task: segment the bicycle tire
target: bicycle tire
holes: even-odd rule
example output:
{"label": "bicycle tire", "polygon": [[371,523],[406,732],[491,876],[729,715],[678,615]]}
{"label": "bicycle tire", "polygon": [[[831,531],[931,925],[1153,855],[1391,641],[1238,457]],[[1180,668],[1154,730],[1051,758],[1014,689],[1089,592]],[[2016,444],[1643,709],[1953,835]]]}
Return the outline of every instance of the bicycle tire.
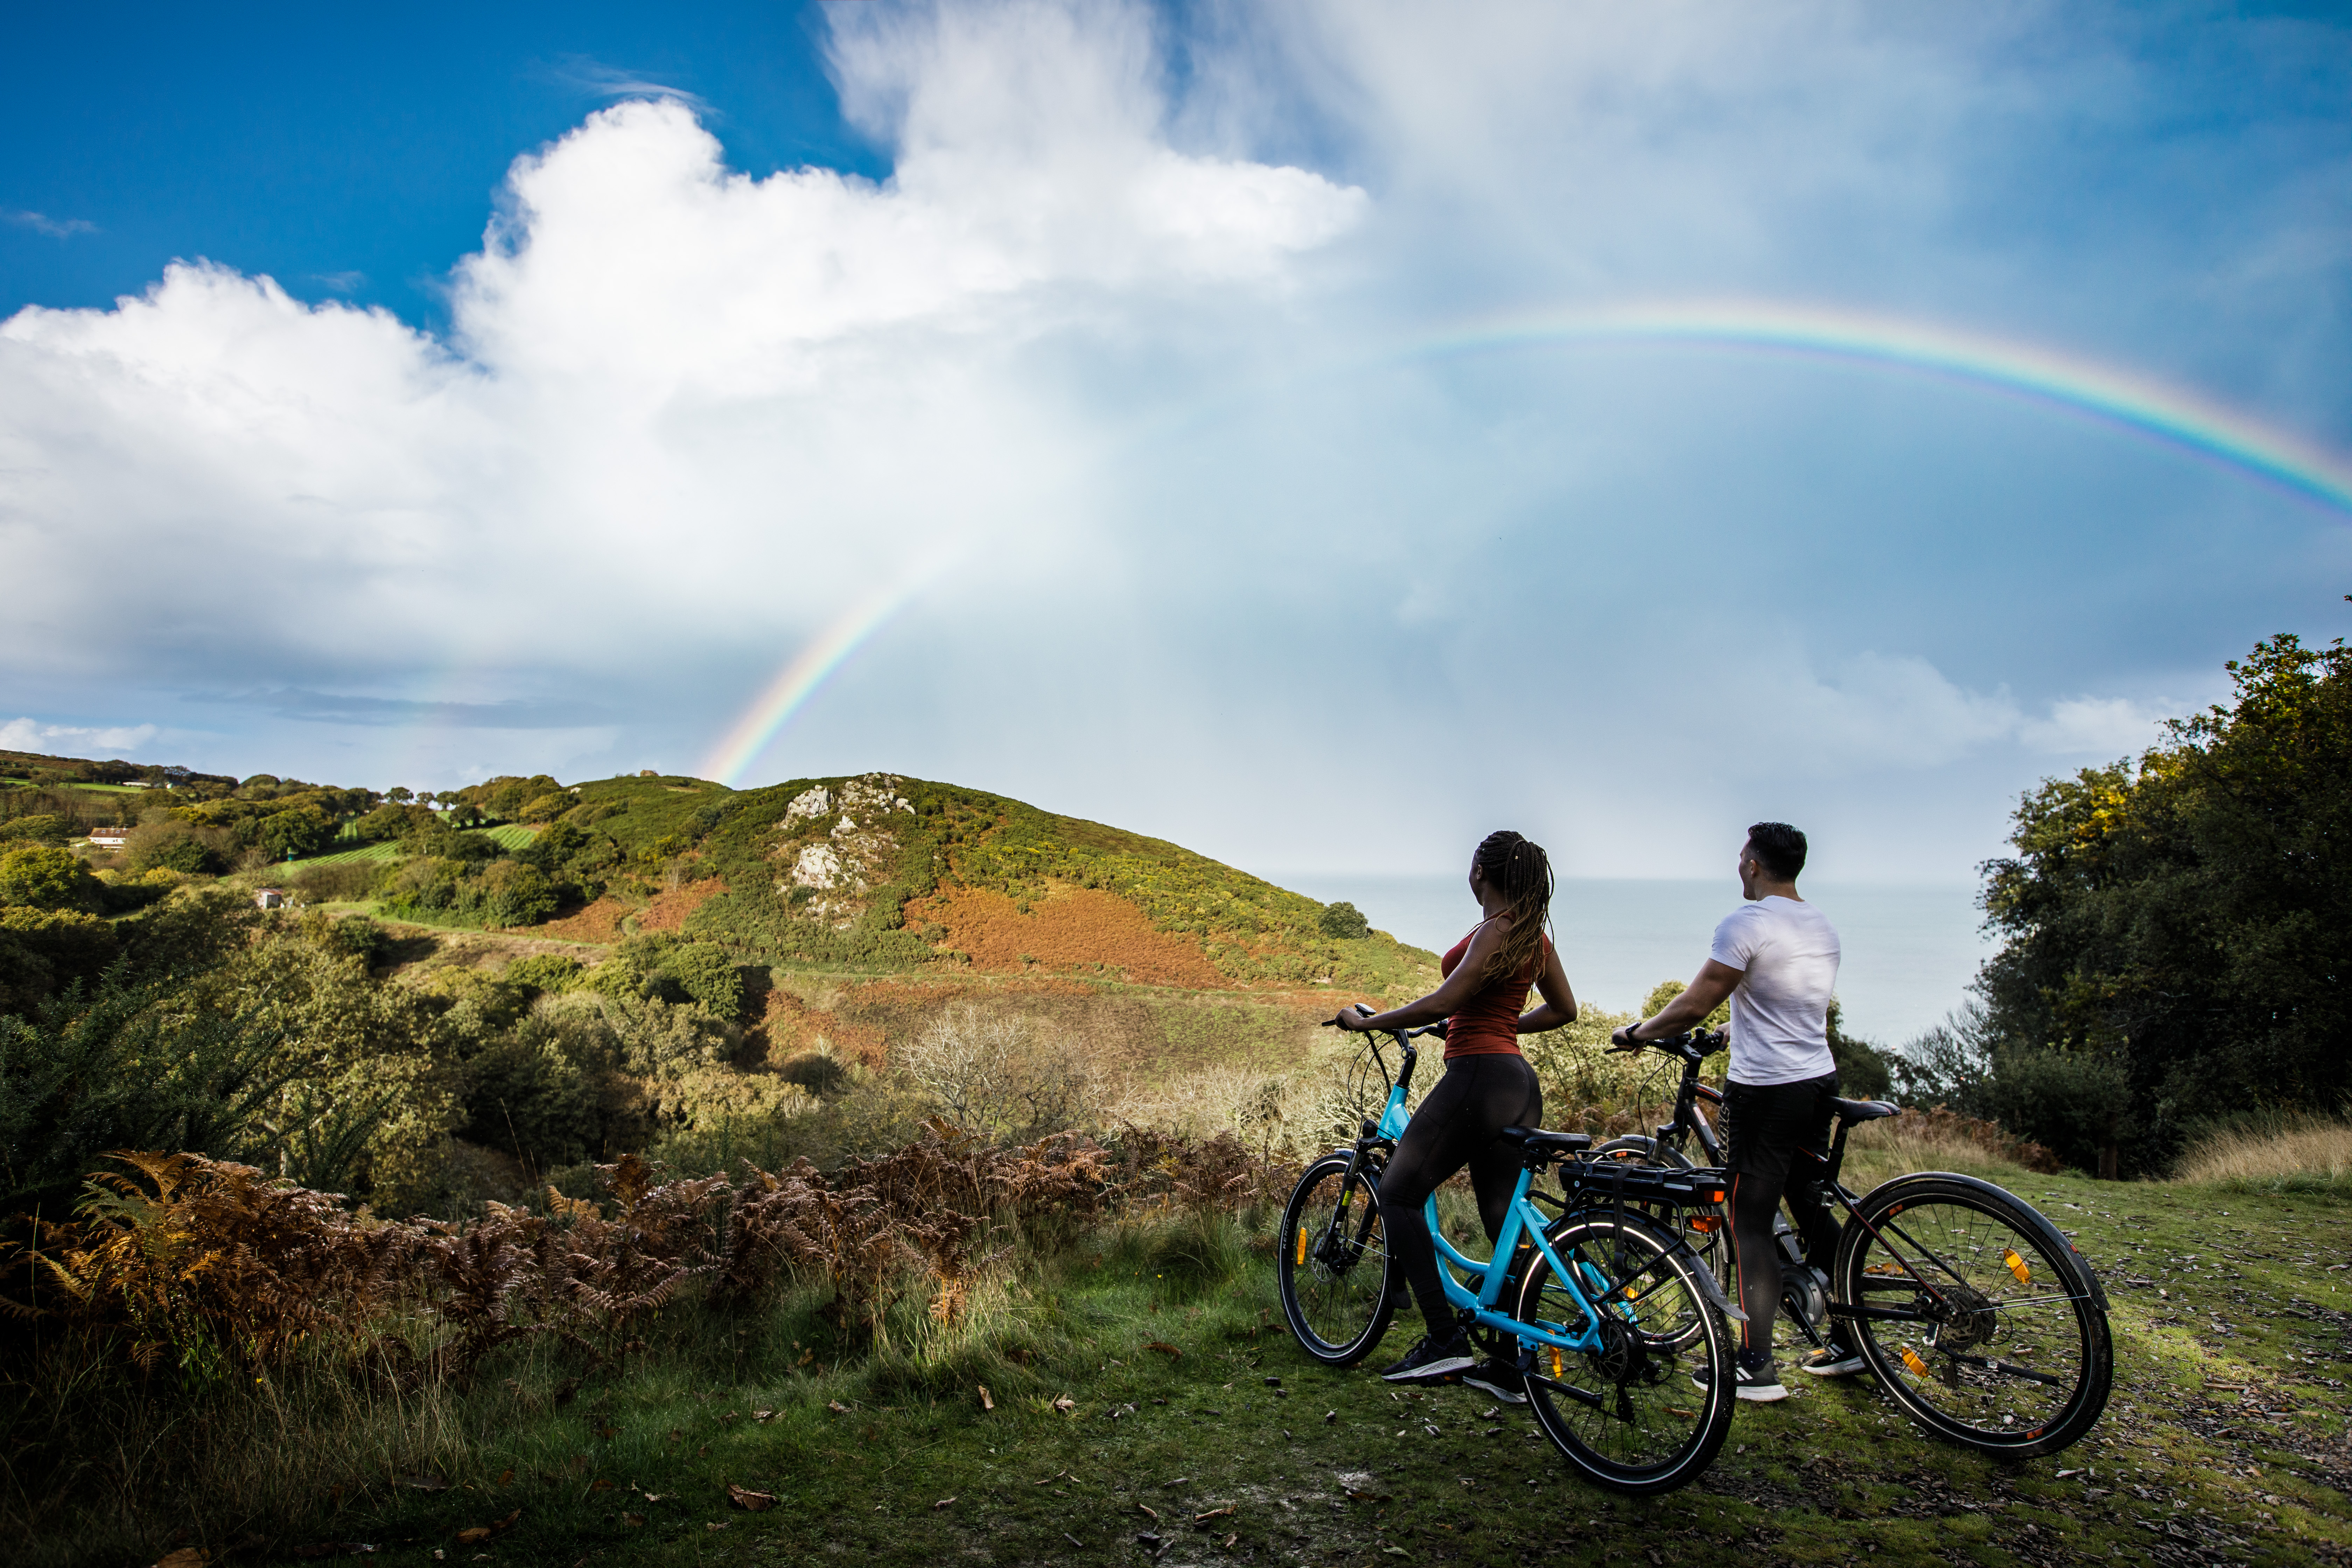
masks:
{"label": "bicycle tire", "polygon": [[[1736,1289],[1734,1270],[1718,1265],[1719,1259],[1728,1259],[1724,1239],[1728,1233],[1729,1217],[1723,1205],[1680,1210],[1679,1218],[1685,1231],[1684,1241],[1728,1292]],[[1591,1153],[1596,1158],[1624,1159],[1646,1165],[1678,1170],[1697,1169],[1693,1161],[1678,1147],[1646,1135],[1624,1135],[1597,1146]]]}
{"label": "bicycle tire", "polygon": [[[1290,1330],[1307,1353],[1327,1365],[1344,1368],[1363,1360],[1382,1339],[1397,1307],[1397,1267],[1386,1249],[1379,1213],[1378,1167],[1368,1162],[1349,1176],[1350,1155],[1336,1152],[1314,1163],[1303,1173],[1285,1209],[1276,1259],[1280,1299]],[[1335,1232],[1332,1222],[1345,1194],[1349,1215],[1344,1228]]]}
{"label": "bicycle tire", "polygon": [[1618,1137],[1598,1145],[1591,1150],[1590,1157],[1632,1159],[1641,1163],[1673,1169],[1695,1169],[1693,1162],[1677,1148],[1648,1136],[1636,1134]]}
{"label": "bicycle tire", "polygon": [[2057,1453],[2080,1439],[2103,1414],[2113,1384],[2113,1346],[2105,1298],[2091,1266],[2046,1217],[2004,1189],[1972,1177],[1947,1173],[1921,1173],[1893,1179],[1864,1196],[1841,1237],[1835,1269],[1839,1301],[1935,1311],[1938,1321],[1915,1324],[1874,1319],[1846,1319],[1843,1329],[1893,1399],[1916,1422],[1942,1437],[1977,1449],[2018,1458]]}
{"label": "bicycle tire", "polygon": [[[1582,1212],[1554,1221],[1545,1233],[1554,1250],[1604,1313],[1613,1311],[1623,1331],[1596,1352],[1554,1353],[1538,1345],[1526,1392],[1538,1425],[1572,1467],[1594,1485],[1621,1495],[1649,1496],[1684,1486],[1711,1464],[1728,1430],[1736,1394],[1733,1344],[1726,1324],[1696,1280],[1697,1263],[1669,1234],[1640,1219]],[[1585,1315],[1538,1254],[1523,1277],[1514,1316],[1572,1334],[1585,1328]],[[1633,1299],[1605,1300],[1622,1280],[1616,1260],[1622,1243],[1633,1274],[1653,1270]],[[1690,1374],[1704,1369],[1710,1374],[1696,1388]]]}

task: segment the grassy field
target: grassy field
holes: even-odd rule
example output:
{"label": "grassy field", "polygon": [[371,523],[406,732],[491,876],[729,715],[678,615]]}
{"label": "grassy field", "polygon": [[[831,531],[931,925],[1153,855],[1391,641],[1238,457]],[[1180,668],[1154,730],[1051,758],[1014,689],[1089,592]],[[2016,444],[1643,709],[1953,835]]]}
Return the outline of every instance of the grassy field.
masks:
{"label": "grassy field", "polygon": [[402,852],[397,843],[380,842],[313,857],[292,863],[295,868],[357,862],[394,860],[401,857]]}
{"label": "grassy field", "polygon": [[[830,1333],[810,1300],[667,1340],[620,1381],[566,1393],[560,1365],[520,1357],[464,1396],[377,1404],[352,1418],[268,1388],[204,1420],[223,1440],[210,1470],[189,1482],[255,1497],[234,1562],[370,1549],[377,1562],[645,1565],[793,1563],[1474,1563],[1745,1560],[1822,1563],[2313,1563],[2352,1560],[2347,1416],[2352,1315],[2342,1243],[2348,1197],[2027,1176],[2016,1184],[2073,1235],[2107,1282],[2117,1331],[2117,1389],[2105,1418],[2084,1444],[2054,1458],[2001,1464],[1927,1439],[1863,1378],[1801,1387],[1782,1405],[1741,1406],[1722,1458],[1696,1486],[1657,1500],[1629,1503],[1573,1481],[1526,1417],[1464,1388],[1401,1394],[1364,1370],[1335,1373],[1307,1361],[1284,1331],[1265,1250],[1230,1221],[1130,1226],[1034,1265],[961,1331],[904,1325],[885,1352],[853,1368],[831,1365]],[[171,1542],[88,1526],[40,1552],[46,1563],[131,1561]],[[775,1499],[754,1511],[730,1505],[730,1486]],[[319,1421],[342,1425],[336,1442],[302,1440]]]}

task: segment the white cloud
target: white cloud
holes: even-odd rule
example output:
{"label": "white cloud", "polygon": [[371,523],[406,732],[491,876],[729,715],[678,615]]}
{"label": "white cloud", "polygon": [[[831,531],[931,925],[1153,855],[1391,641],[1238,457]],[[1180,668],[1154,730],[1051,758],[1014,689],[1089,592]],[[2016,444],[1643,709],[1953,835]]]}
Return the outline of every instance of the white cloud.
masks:
{"label": "white cloud", "polygon": [[155,724],[123,727],[81,727],[43,723],[26,716],[0,723],[0,749],[49,755],[78,756],[93,752],[121,755],[143,750],[161,731]]}
{"label": "white cloud", "polygon": [[[379,311],[297,302],[272,283],[204,264],[174,265],[149,293],[106,311],[26,309],[0,327],[0,569],[21,591],[0,629],[0,656],[19,668],[88,675],[153,668],[163,649],[200,639],[213,677],[322,685],[387,673],[642,666],[645,647],[709,639],[715,620],[781,652],[849,587],[993,529],[1019,547],[1066,522],[1048,493],[1089,451],[1051,388],[1019,364],[1041,339],[1280,287],[1288,263],[1357,223],[1368,198],[1305,170],[1182,153],[1167,144],[1141,7],[1030,5],[892,18],[890,35],[851,32],[840,48],[845,90],[900,149],[896,174],[882,184],[814,168],[754,180],[726,168],[719,144],[681,101],[621,103],[515,167],[487,247],[457,268],[446,345]],[[128,630],[120,642],[73,635],[100,618]]]}
{"label": "white cloud", "polygon": [[2033,751],[2060,755],[2095,755],[2102,760],[2137,756],[2163,737],[2163,721],[2182,712],[2182,706],[2172,702],[2147,703],[2123,697],[2102,698],[2083,696],[2056,700],[2046,717],[2023,722],[2020,728],[2021,739]]}

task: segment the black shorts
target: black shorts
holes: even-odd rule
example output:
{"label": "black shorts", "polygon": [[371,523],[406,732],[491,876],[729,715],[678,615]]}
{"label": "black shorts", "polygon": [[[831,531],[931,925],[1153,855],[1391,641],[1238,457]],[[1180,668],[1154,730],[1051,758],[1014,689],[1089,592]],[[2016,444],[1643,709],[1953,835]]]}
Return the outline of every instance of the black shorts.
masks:
{"label": "black shorts", "polygon": [[1799,1150],[1827,1156],[1839,1079],[1834,1072],[1814,1079],[1766,1086],[1727,1083],[1722,1102],[1727,1170],[1762,1180],[1775,1194],[1784,1189]]}

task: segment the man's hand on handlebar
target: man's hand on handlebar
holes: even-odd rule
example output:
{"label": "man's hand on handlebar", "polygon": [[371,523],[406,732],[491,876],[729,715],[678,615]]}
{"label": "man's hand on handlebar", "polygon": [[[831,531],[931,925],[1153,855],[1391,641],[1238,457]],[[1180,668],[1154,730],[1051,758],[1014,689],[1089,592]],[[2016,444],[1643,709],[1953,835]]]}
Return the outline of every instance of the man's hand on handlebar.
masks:
{"label": "man's hand on handlebar", "polygon": [[1638,1052],[1651,1043],[1634,1037],[1632,1032],[1636,1026],[1629,1025],[1621,1026],[1612,1032],[1608,1048],[1611,1052],[1622,1053]]}

